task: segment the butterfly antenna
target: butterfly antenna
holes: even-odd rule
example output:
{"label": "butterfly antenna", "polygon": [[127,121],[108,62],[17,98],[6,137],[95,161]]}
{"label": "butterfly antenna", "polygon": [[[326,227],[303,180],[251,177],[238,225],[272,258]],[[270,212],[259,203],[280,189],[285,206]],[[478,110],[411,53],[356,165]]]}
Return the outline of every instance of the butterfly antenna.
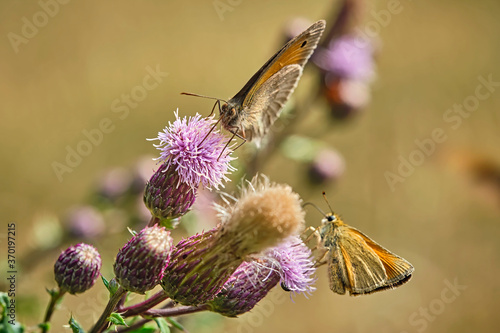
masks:
{"label": "butterfly antenna", "polygon": [[326,192],[324,191],[323,190],[322,195],[329,208],[332,213],[333,213],[333,210],[329,203],[328,199],[327,201]]}
{"label": "butterfly antenna", "polygon": [[318,210],[326,219],[327,215],[328,214],[325,214],[318,206],[313,203],[309,202],[307,202],[302,205],[303,208],[308,205],[312,206]]}
{"label": "butterfly antenna", "polygon": [[211,112],[208,116],[209,118],[214,113],[215,107],[217,104],[219,107],[219,112],[221,107],[220,105],[221,100],[222,101],[226,103],[228,102],[222,99],[208,96],[185,92],[181,92],[181,95],[184,95],[198,97],[209,99],[216,100]]}

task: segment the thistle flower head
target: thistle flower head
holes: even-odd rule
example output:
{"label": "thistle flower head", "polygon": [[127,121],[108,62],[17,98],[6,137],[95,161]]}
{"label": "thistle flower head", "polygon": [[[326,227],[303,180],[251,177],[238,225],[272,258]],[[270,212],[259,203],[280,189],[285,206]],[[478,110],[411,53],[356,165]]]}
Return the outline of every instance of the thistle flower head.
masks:
{"label": "thistle flower head", "polygon": [[290,291],[297,293],[311,292],[316,289],[311,285],[315,281],[312,276],[315,271],[314,264],[311,258],[311,251],[298,237],[292,236],[277,246],[266,250],[255,259],[241,264],[224,285],[222,289],[213,300],[208,302],[210,310],[226,316],[233,317],[249,311],[262,299],[266,296],[271,289],[279,282]]}
{"label": "thistle flower head", "polygon": [[243,257],[250,253],[258,253],[265,249],[276,245],[289,236],[298,234],[304,229],[304,212],[301,206],[301,199],[288,185],[271,183],[265,175],[258,175],[241,189],[241,196],[237,199],[233,198],[229,200],[227,207],[217,206],[223,225],[221,229],[221,237],[226,238],[228,242],[236,244],[233,249],[237,256]]}
{"label": "thistle flower head", "polygon": [[101,258],[98,252],[93,246],[82,243],[70,247],[63,251],[56,262],[54,267],[55,279],[58,284],[61,291],[66,291],[71,294],[82,293],[91,288],[100,274],[101,262]]}
{"label": "thistle flower head", "polygon": [[228,181],[226,174],[235,169],[228,163],[235,158],[230,157],[231,149],[229,146],[224,150],[228,140],[225,136],[218,131],[212,129],[215,122],[214,118],[203,118],[198,114],[188,119],[185,117],[180,119],[176,110],[175,114],[176,120],[161,132],[158,133],[158,137],[153,140],[158,140],[161,142],[155,145],[161,152],[158,160],[165,163],[170,167],[171,165],[179,175],[179,179],[182,183],[186,183],[194,189],[201,183],[204,187],[211,188],[216,188],[223,187],[222,181]]}
{"label": "thistle flower head", "polygon": [[249,255],[260,251],[279,243],[288,236],[297,234],[303,228],[304,216],[298,195],[292,192],[290,186],[273,184],[265,177],[257,177],[242,190],[241,197],[233,203],[228,202],[228,208],[219,207],[222,224],[208,232],[193,236],[180,242],[175,248],[161,284],[167,295],[172,299],[184,305],[193,305],[205,303],[217,295],[226,281]]}
{"label": "thistle flower head", "polygon": [[118,282],[126,290],[139,293],[143,293],[154,288],[162,278],[170,257],[172,245],[172,239],[169,232],[164,228],[156,225],[152,227],[147,227],[142,230],[129,241],[118,253],[114,266],[114,271]]}
{"label": "thistle flower head", "polygon": [[277,267],[281,278],[280,283],[293,293],[309,293],[314,291],[316,289],[312,285],[315,281],[314,274],[316,270],[312,258],[312,251],[304,244],[300,238],[296,236],[293,236],[288,238],[283,242],[277,246],[269,249],[264,252],[264,256],[275,259],[277,263]]}

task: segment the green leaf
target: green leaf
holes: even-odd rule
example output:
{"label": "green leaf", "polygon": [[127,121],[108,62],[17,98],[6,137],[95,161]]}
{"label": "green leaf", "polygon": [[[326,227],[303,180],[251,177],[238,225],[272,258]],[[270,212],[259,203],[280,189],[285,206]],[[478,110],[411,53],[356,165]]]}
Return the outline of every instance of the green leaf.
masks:
{"label": "green leaf", "polygon": [[103,282],[103,283],[108,291],[110,291],[109,286],[109,281],[102,275],[101,274],[101,279]]}
{"label": "green leaf", "polygon": [[46,288],[47,293],[52,297],[58,293],[58,290],[56,289],[48,289]]}
{"label": "green leaf", "polygon": [[176,328],[182,331],[185,331],[185,328],[177,321],[173,318],[171,317],[167,317],[166,319],[168,322],[169,323]]}
{"label": "green leaf", "polygon": [[118,313],[112,313],[108,318],[111,323],[115,325],[127,326],[127,325],[123,317]]}
{"label": "green leaf", "polygon": [[[8,316],[8,308],[10,301],[8,296],[5,292],[0,292],[0,306],[2,307],[1,311],[0,322],[0,332],[5,333],[24,333],[24,326],[19,323],[12,318]],[[14,323],[12,326],[12,322]]]}
{"label": "green leaf", "polygon": [[164,226],[167,229],[172,230],[176,228],[179,224],[180,223],[180,219],[178,218],[170,219],[172,218],[168,218],[164,219],[161,219],[159,223],[160,226]]}
{"label": "green leaf", "polygon": [[143,327],[136,329],[133,330],[132,333],[153,333],[157,332],[157,329],[152,327],[144,327],[143,325]]}
{"label": "green leaf", "polygon": [[71,328],[73,333],[85,333],[84,329],[83,329],[77,321],[71,316],[69,321],[68,323],[70,327]]}
{"label": "green leaf", "polygon": [[2,292],[0,292],[0,305],[2,308],[2,318],[4,318],[7,314],[7,304],[9,303],[9,299],[6,293]]}
{"label": "green leaf", "polygon": [[112,297],[116,292],[119,287],[119,285],[114,277],[113,279],[112,279],[108,281],[105,277],[101,275],[101,278],[106,288],[109,292]]}
{"label": "green leaf", "polygon": [[117,291],[120,286],[118,282],[117,282],[115,278],[114,278],[109,281],[109,290],[112,297]]}
{"label": "green leaf", "polygon": [[136,236],[138,233],[134,230],[128,227],[127,228],[127,229],[132,236]]}
{"label": "green leaf", "polygon": [[168,324],[165,318],[164,318],[158,317],[160,318],[154,318],[154,320],[158,326],[158,329],[159,327],[161,333],[170,333],[170,329]]}
{"label": "green leaf", "polygon": [[42,323],[38,324],[38,326],[41,330],[42,328],[42,332],[45,331],[47,332],[50,331],[51,325],[49,322],[44,322],[46,323]]}

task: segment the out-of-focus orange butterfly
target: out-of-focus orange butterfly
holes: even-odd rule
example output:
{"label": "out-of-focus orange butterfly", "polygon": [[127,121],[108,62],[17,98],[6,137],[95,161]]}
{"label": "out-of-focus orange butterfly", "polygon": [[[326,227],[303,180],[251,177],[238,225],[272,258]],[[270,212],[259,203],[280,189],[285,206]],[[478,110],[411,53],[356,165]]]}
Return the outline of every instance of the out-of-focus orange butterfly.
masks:
{"label": "out-of-focus orange butterfly", "polygon": [[397,287],[409,281],[415,268],[408,261],[389,251],[358,230],[344,223],[338,215],[333,212],[325,215],[321,226],[315,230],[316,234],[321,239],[320,246],[325,249],[325,255],[319,260],[317,265],[327,264],[331,290],[339,294],[345,294],[347,290],[351,296],[363,295]]}
{"label": "out-of-focus orange butterfly", "polygon": [[[307,29],[287,43],[261,67],[235,96],[221,106],[219,98],[214,106],[219,105],[220,115],[219,120],[225,129],[245,140],[254,141],[258,144],[279,115],[281,110],[295,88],[302,73],[304,66],[316,47],[325,28],[325,21],[321,20],[314,23]],[[187,93],[181,93],[186,95],[201,96],[195,94]]]}

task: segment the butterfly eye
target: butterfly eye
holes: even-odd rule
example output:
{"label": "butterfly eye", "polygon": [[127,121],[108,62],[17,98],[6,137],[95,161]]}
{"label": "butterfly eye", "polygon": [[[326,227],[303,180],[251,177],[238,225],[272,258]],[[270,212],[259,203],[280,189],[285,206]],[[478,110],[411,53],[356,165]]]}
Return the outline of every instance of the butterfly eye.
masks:
{"label": "butterfly eye", "polygon": [[327,216],[327,220],[330,222],[336,221],[336,216],[333,214],[328,214]]}

